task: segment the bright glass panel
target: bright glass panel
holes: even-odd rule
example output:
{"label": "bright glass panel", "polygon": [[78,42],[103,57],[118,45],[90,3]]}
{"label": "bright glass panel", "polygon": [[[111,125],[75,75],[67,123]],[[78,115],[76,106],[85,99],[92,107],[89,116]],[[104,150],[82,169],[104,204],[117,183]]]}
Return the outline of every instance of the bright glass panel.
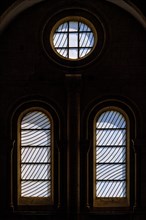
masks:
{"label": "bright glass panel", "polygon": [[68,32],[68,22],[65,22],[65,23],[61,25],[57,28],[56,32]]}
{"label": "bright glass panel", "polygon": [[80,47],[84,47],[85,48],[89,47],[93,47],[94,43],[94,39],[92,34],[90,33],[83,33],[79,34],[79,43]]}
{"label": "bright glass panel", "polygon": [[56,33],[54,36],[54,43],[56,48],[66,48],[68,45],[68,35],[64,33],[63,34],[61,33]]}
{"label": "bright glass panel", "polygon": [[69,57],[72,59],[77,59],[78,55],[78,51],[75,49],[69,49]]}
{"label": "bright glass panel", "polygon": [[96,133],[96,140],[97,140],[96,144],[99,146],[105,145],[108,146],[112,146],[110,145],[114,146],[117,145],[117,146],[121,145],[125,145],[126,143],[126,131],[124,130],[110,130],[107,129],[103,130],[97,130]]}
{"label": "bright glass panel", "polygon": [[22,164],[21,167],[21,177],[24,181],[24,179],[27,180],[31,180],[42,179],[40,180],[49,179],[51,177],[50,170],[50,166],[49,164],[45,165],[47,164]]}
{"label": "bright glass panel", "polygon": [[99,181],[100,180],[122,180],[126,178],[125,173],[125,164],[99,164],[97,165],[96,166],[96,171],[97,169],[96,176]]}
{"label": "bright glass panel", "polygon": [[101,197],[104,198],[122,198],[126,197],[126,182],[124,181],[115,181],[117,182],[111,181],[104,181],[106,182],[101,181],[97,181],[96,184],[96,195],[101,198]]}
{"label": "bright glass panel", "polygon": [[46,147],[34,147],[36,148],[30,147],[26,147],[21,149],[21,159],[22,163],[36,163],[34,162],[39,163],[44,163],[42,162],[46,163],[49,162],[50,164],[51,160],[51,152],[50,148]]}
{"label": "bright glass panel", "polygon": [[69,24],[69,32],[77,32],[78,30],[78,22],[74,22],[70,21]]}
{"label": "bright glass panel", "polygon": [[24,146],[49,146],[50,144],[50,131],[48,130],[22,130],[21,133],[21,144]]}
{"label": "bright glass panel", "polygon": [[78,45],[78,34],[76,33],[70,33],[69,36],[69,47],[76,47],[77,49]]}
{"label": "bright glass panel", "polygon": [[21,186],[21,196],[24,197],[47,197],[51,196],[51,182],[49,181],[22,181]]}
{"label": "bright glass panel", "polygon": [[126,162],[126,148],[124,147],[97,147],[96,150],[96,163],[122,163]]}
{"label": "bright glass panel", "polygon": [[68,50],[66,49],[56,49],[57,52],[64,57],[66,57],[67,59],[68,55]]}

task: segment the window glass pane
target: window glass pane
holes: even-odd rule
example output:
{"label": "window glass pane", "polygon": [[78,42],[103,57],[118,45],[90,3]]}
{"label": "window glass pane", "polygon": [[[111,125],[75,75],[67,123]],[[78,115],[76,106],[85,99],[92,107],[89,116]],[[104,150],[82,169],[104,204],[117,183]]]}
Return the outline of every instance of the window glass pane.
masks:
{"label": "window glass pane", "polygon": [[79,51],[79,56],[80,58],[83,57],[90,52],[90,49],[85,48],[81,48]]}
{"label": "window glass pane", "polygon": [[96,128],[124,128],[126,127],[126,123],[124,118],[119,112],[113,111],[107,111],[102,114],[101,115],[98,119],[98,120],[96,124]]}
{"label": "window glass pane", "polygon": [[126,148],[124,147],[97,147],[96,150],[96,163],[122,163],[126,162]]}
{"label": "window glass pane", "polygon": [[69,36],[69,47],[78,47],[78,34],[76,33],[70,33]]}
{"label": "window glass pane", "polygon": [[88,32],[86,31],[91,32],[91,30],[87,25],[80,22],[79,23],[79,31],[82,32]]}
{"label": "window glass pane", "polygon": [[124,181],[97,181],[96,184],[96,197],[103,198],[121,198],[126,197],[126,182]]}
{"label": "window glass pane", "polygon": [[115,146],[124,145],[126,144],[126,131],[124,130],[111,130],[105,129],[103,130],[97,130],[96,133],[96,141],[97,139],[96,145],[100,146],[104,145],[109,146],[107,145],[111,146]]}
{"label": "window glass pane", "polygon": [[21,159],[22,163],[26,163],[27,162],[32,163],[36,163],[34,162],[40,163],[44,162],[45,163],[49,162],[50,164],[51,160],[51,148],[45,147],[34,147],[36,148],[28,147],[23,147],[21,150]]}
{"label": "window glass pane", "polygon": [[93,47],[94,43],[94,38],[93,33],[80,33],[79,36],[79,47]]}
{"label": "window glass pane", "polygon": [[68,32],[68,23],[66,22],[62,24],[57,28],[56,32]]}
{"label": "window glass pane", "polygon": [[78,22],[74,21],[70,21],[69,24],[69,32],[78,32]]}
{"label": "window glass pane", "polygon": [[21,145],[24,146],[49,146],[50,144],[50,130],[22,130],[21,135]]}
{"label": "window glass pane", "polygon": [[21,186],[21,193],[22,197],[47,197],[51,196],[51,182],[49,181],[22,181]]}
{"label": "window glass pane", "polygon": [[53,41],[56,48],[63,48],[66,47],[64,48],[68,47],[68,36],[67,38],[68,35],[64,33],[58,33],[54,34],[54,36]]}
{"label": "window glass pane", "polygon": [[26,115],[22,120],[21,127],[21,129],[49,129],[50,127],[50,122],[48,118],[47,118],[43,113],[39,112],[34,111],[36,112],[31,112]]}
{"label": "window glass pane", "polygon": [[72,59],[76,59],[78,56],[78,50],[76,49],[69,49],[69,57]]}
{"label": "window glass pane", "polygon": [[125,180],[126,175],[125,174],[125,164],[97,164],[96,167],[96,176],[98,180]]}
{"label": "window glass pane", "polygon": [[26,180],[29,179],[27,180],[31,180],[42,179],[40,180],[50,179],[51,177],[50,168],[50,164],[23,164],[22,162],[21,169],[21,178]]}
{"label": "window glass pane", "polygon": [[68,57],[68,49],[56,49],[57,52],[61,55],[66,58]]}

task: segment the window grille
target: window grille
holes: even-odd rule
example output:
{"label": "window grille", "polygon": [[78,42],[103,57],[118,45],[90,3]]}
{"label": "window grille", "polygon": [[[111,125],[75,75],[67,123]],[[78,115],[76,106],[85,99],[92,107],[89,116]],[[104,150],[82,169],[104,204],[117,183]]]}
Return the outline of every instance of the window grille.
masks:
{"label": "window grille", "polygon": [[95,187],[95,197],[99,199],[118,198],[127,198],[127,122],[125,117],[119,112],[115,110],[109,110],[111,111],[106,111],[99,115],[96,119],[96,134],[95,139],[96,143],[95,152],[96,152],[95,159],[96,164],[95,173],[95,182],[96,180]]}
{"label": "window grille", "polygon": [[36,198],[46,198],[51,197],[52,179],[51,171],[52,167],[51,141],[51,121],[47,115],[40,111],[35,111],[31,110],[22,119],[21,123],[20,154],[20,197],[29,198],[27,197]]}
{"label": "window grille", "polygon": [[83,22],[85,21],[78,21],[83,19],[77,17],[76,19],[68,20],[58,26],[57,27],[54,32],[53,37],[53,46],[58,55],[60,55],[65,58],[73,59],[74,60],[78,59],[83,58],[91,52],[95,44],[95,38],[94,34],[92,30],[88,25]]}

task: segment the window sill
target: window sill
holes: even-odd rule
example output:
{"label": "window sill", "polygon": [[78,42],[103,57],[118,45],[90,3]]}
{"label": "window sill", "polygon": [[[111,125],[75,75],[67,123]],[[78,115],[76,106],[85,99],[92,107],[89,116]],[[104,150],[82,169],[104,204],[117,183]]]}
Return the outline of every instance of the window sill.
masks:
{"label": "window sill", "polygon": [[89,208],[82,212],[83,216],[84,214],[87,215],[92,215],[90,216],[95,215],[99,216],[102,215],[108,215],[106,216],[111,215],[130,215],[135,213],[135,212],[134,208],[130,207],[123,207],[117,208],[111,207],[113,208],[109,207],[111,208],[104,207],[100,208],[94,207],[96,208]]}

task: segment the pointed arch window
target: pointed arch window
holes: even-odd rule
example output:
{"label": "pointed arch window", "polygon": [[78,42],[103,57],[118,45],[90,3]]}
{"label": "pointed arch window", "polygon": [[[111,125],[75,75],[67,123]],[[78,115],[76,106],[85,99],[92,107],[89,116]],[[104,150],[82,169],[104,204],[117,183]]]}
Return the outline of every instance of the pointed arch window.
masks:
{"label": "pointed arch window", "polygon": [[18,204],[33,205],[37,204],[41,205],[50,204],[53,202],[53,145],[52,138],[53,130],[52,132],[53,126],[52,119],[50,114],[42,109],[34,109],[32,108],[22,113],[19,119],[19,124],[18,141],[19,145],[18,150],[18,178],[17,182],[18,186]]}
{"label": "pointed arch window", "polygon": [[128,118],[125,112],[120,109],[114,107],[110,107],[112,108],[105,109],[100,112],[96,115],[94,124],[95,128],[95,136],[94,141],[95,145],[94,150],[94,162],[95,160],[94,167],[94,206],[104,207],[105,206],[113,207],[118,206],[129,206],[129,200],[130,195],[129,186],[130,181],[129,170],[130,163],[129,150],[129,123]]}

